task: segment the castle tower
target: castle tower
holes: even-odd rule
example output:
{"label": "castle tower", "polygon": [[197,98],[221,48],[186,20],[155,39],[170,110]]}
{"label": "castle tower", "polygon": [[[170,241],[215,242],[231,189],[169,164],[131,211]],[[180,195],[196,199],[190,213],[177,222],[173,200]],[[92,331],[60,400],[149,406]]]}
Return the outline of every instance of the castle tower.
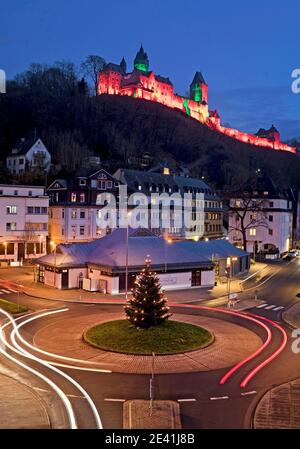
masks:
{"label": "castle tower", "polygon": [[125,75],[127,71],[127,65],[125,60],[124,57],[123,57],[120,63],[121,70],[122,70]]}
{"label": "castle tower", "polygon": [[198,102],[203,102],[207,103],[208,93],[208,87],[201,73],[202,72],[196,72],[193,80],[191,84],[190,85],[190,99],[191,99]]}
{"label": "castle tower", "polygon": [[142,46],[142,44],[134,60],[134,69],[136,69],[142,71],[147,72],[149,68],[149,60],[147,54],[144,50]]}

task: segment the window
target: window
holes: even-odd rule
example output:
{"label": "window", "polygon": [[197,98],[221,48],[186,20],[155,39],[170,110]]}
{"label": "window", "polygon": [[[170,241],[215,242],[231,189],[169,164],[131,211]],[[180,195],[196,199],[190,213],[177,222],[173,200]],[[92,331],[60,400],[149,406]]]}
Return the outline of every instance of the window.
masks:
{"label": "window", "polygon": [[0,195],[3,195],[3,190],[0,190]]}
{"label": "window", "polygon": [[17,225],[16,222],[11,222],[13,223],[6,223],[6,230],[9,231],[15,231],[17,229]]}
{"label": "window", "polygon": [[64,220],[65,216],[65,211],[66,210],[62,209],[62,217]]}
{"label": "window", "polygon": [[82,211],[81,209],[80,214],[80,218],[83,219],[85,218],[85,211]]}
{"label": "window", "polygon": [[85,227],[84,226],[80,226],[80,235],[83,236],[85,232]]}
{"label": "window", "polygon": [[273,222],[273,216],[271,215],[269,215],[269,222]]}
{"label": "window", "polygon": [[41,213],[46,215],[48,212],[48,208],[46,207],[41,207]]}
{"label": "window", "polygon": [[6,208],[7,214],[17,214],[17,206],[7,206]]}
{"label": "window", "polygon": [[271,206],[269,207],[273,207],[274,205],[273,201],[270,201],[269,205]]}
{"label": "window", "polygon": [[250,236],[256,236],[256,228],[250,228],[249,232]]}
{"label": "window", "polygon": [[23,165],[24,164],[24,160],[25,159],[21,158],[19,160],[19,165]]}
{"label": "window", "polygon": [[15,196],[18,195],[18,190],[15,190],[14,193]]}
{"label": "window", "polygon": [[112,187],[112,181],[107,181],[107,188],[111,189]]}
{"label": "window", "polygon": [[86,179],[80,179],[79,181],[79,185],[84,186],[86,185]]}
{"label": "window", "polygon": [[36,214],[40,214],[41,212],[41,208],[39,207],[35,207],[34,210],[35,215]]}
{"label": "window", "polygon": [[80,193],[80,201],[81,203],[85,202],[85,193]]}
{"label": "window", "polygon": [[91,186],[92,188],[96,188],[97,186],[97,180],[91,180]]}
{"label": "window", "polygon": [[273,234],[273,230],[271,229],[269,229],[268,232],[271,237]]}
{"label": "window", "polygon": [[30,206],[28,207],[27,208],[27,214],[33,214],[34,212],[34,208]]}
{"label": "window", "polygon": [[77,210],[75,209],[74,208],[71,212],[71,218],[73,219],[77,219]]}
{"label": "window", "polygon": [[71,194],[71,202],[76,202],[77,200],[77,194],[73,192]]}
{"label": "window", "polygon": [[32,196],[32,191],[28,191],[28,196]]}
{"label": "window", "polygon": [[7,246],[7,255],[14,255],[14,243],[8,243]]}

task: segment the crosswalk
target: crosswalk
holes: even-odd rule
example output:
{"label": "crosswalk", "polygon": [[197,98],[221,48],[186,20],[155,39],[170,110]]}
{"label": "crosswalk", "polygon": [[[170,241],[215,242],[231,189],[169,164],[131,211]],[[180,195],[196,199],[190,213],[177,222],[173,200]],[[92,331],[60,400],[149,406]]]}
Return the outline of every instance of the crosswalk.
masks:
{"label": "crosswalk", "polygon": [[275,311],[273,312],[279,311],[285,308],[283,307],[285,306],[271,305],[267,303],[264,303],[257,306],[255,307],[258,309],[262,309],[270,311]]}
{"label": "crosswalk", "polygon": [[18,291],[11,288],[0,288],[0,295],[6,294],[17,293],[18,293]]}

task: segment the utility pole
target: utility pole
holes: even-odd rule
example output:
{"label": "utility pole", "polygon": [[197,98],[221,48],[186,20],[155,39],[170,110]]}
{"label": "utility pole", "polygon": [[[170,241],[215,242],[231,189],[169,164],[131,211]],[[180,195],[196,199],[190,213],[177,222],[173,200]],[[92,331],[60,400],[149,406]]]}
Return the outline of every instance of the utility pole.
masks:
{"label": "utility pole", "polygon": [[156,353],[152,352],[152,366],[150,382],[150,400],[149,411],[149,415],[152,416],[153,410],[154,391],[154,376],[155,358],[155,354]]}

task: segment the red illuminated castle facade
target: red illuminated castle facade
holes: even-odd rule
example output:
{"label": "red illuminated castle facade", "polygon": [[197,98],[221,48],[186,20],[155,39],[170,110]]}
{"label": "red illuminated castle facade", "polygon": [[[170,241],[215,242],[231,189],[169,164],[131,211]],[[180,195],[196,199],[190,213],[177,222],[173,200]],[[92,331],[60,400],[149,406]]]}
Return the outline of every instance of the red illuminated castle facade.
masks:
{"label": "red illuminated castle facade", "polygon": [[217,111],[210,111],[208,108],[208,86],[200,72],[196,72],[193,80],[190,86],[190,93],[189,97],[185,97],[175,94],[173,85],[169,78],[156,75],[153,71],[149,71],[149,60],[147,54],[141,46],[134,60],[134,66],[133,71],[127,73],[127,67],[124,57],[119,64],[109,63],[104,65],[103,70],[99,73],[98,88],[98,94],[123,95],[144,99],[160,103],[173,109],[179,109],[191,117],[217,131],[243,142],[263,147],[292,152],[296,153],[296,148],[290,146],[280,141],[280,134],[273,125],[269,130],[260,129],[256,135],[242,132],[235,129],[222,126],[220,122],[220,117]]}

